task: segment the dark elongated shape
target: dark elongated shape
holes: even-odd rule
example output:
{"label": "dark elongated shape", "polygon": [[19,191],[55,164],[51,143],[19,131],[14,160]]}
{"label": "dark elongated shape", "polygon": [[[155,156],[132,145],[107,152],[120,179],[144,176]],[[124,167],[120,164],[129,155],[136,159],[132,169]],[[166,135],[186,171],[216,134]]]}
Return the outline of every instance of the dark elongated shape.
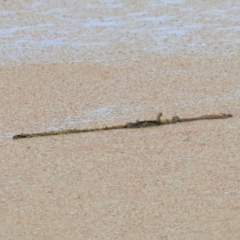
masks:
{"label": "dark elongated shape", "polygon": [[118,129],[131,128],[141,128],[157,126],[169,124],[173,124],[177,123],[194,121],[199,120],[223,119],[229,118],[234,116],[231,114],[223,114],[225,113],[217,114],[203,115],[199,117],[189,118],[180,118],[177,116],[173,116],[171,120],[167,119],[165,119],[161,120],[162,113],[160,112],[157,116],[157,120],[150,120],[131,122],[128,123],[123,125],[119,125],[107,127],[87,129],[69,129],[65,130],[53,131],[37,133],[28,134],[24,133],[16,135],[13,136],[13,139],[30,138],[34,137],[49,136],[67,134],[80,133],[97,131],[108,130]]}

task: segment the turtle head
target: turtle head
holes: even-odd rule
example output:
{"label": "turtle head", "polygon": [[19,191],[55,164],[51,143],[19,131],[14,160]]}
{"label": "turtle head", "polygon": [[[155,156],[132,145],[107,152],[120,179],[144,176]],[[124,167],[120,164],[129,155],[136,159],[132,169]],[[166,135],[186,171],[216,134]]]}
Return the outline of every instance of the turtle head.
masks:
{"label": "turtle head", "polygon": [[162,112],[160,112],[157,116],[157,120],[156,118],[157,122],[160,122],[160,119],[162,115]]}

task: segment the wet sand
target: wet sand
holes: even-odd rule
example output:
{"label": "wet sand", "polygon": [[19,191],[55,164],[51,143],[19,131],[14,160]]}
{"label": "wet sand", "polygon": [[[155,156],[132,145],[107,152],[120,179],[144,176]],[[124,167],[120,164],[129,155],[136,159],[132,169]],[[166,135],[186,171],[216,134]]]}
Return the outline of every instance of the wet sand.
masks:
{"label": "wet sand", "polygon": [[[239,66],[239,60],[233,59],[227,60],[221,57],[210,59],[194,56],[182,58],[174,56],[166,58],[145,58],[137,62],[116,62],[109,64],[62,64],[22,66],[1,69],[1,88],[3,92],[0,111],[1,121],[1,172],[0,176],[1,188],[0,228],[1,238],[8,239],[169,239],[215,239],[228,238],[237,239],[239,235],[239,171],[240,149]],[[11,140],[10,133],[33,132],[44,130],[51,126],[68,125],[69,118],[80,116],[77,127],[112,125],[137,119],[141,120],[154,118],[160,109],[166,118],[176,114],[180,117],[185,117],[222,112],[232,113],[234,118],[174,124],[165,126],[139,129],[128,129],[18,140]],[[98,118],[93,114],[108,105],[115,106],[101,113],[97,112]],[[91,122],[80,122],[89,118]]]}
{"label": "wet sand", "polygon": [[[193,1],[163,1],[157,5],[156,1],[142,2],[126,1],[120,4],[111,4],[106,1],[89,4],[84,1],[76,2],[52,1],[33,2],[22,1],[2,2],[0,15],[4,21],[1,31],[0,60],[0,239],[239,239],[240,181],[240,103],[239,17],[239,1],[210,1],[208,5]],[[175,115],[181,118],[187,118],[216,113],[232,114],[233,118],[180,123],[141,129],[122,129],[47,137],[13,140],[15,134],[110,126],[156,118],[158,112],[163,112],[163,118],[170,118]]]}

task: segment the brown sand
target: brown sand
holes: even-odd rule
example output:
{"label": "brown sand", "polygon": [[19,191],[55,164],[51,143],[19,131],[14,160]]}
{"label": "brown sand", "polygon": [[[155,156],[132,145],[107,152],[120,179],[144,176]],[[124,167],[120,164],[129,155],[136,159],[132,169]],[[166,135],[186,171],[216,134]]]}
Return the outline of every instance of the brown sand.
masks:
{"label": "brown sand", "polygon": [[[174,124],[166,126],[138,129],[118,130],[28,139],[16,141],[9,138],[0,138],[0,207],[0,239],[238,239],[240,235],[239,220],[240,180],[240,115],[239,98],[240,94],[239,59],[225,59],[221,56],[206,59],[201,56],[182,57],[176,56],[160,57],[145,56],[137,62],[114,62],[107,64],[69,64],[35,65],[1,69],[1,89],[0,108],[1,137],[5,133],[38,132],[46,129],[50,126],[58,126],[65,123],[80,114],[81,119],[91,118],[92,122],[87,123],[81,122],[75,127],[89,127],[118,124],[136,119],[142,120],[155,118],[156,112],[162,111],[165,117],[170,117],[176,114],[180,117],[185,117],[222,112],[233,114],[234,118]],[[90,115],[89,111],[110,105],[115,106],[109,114]]]}
{"label": "brown sand", "polygon": [[[0,72],[0,239],[26,240],[31,239],[122,239],[240,239],[240,115],[239,0],[189,1],[174,1],[180,4],[151,5],[151,1],[122,0],[120,5],[107,10],[107,1],[91,1],[93,5],[101,4],[101,8],[86,7],[89,1],[40,1],[36,5],[33,0],[0,2],[1,15]],[[185,118],[215,113],[231,113],[234,117],[227,119],[178,123],[165,126],[139,129],[127,129],[17,140],[10,139],[15,134],[76,128],[81,129],[116,125],[139,120],[154,119],[159,111],[163,112],[163,118],[170,118],[175,115]],[[119,20],[119,25],[88,27],[94,18],[112,25],[112,19]],[[65,45],[38,47],[46,40],[56,39]],[[150,16],[171,16],[165,20],[149,21]],[[59,8],[69,9],[68,15],[60,12]],[[74,47],[75,42],[84,44]],[[148,20],[139,21],[140,16]],[[99,47],[95,42],[104,43]]]}

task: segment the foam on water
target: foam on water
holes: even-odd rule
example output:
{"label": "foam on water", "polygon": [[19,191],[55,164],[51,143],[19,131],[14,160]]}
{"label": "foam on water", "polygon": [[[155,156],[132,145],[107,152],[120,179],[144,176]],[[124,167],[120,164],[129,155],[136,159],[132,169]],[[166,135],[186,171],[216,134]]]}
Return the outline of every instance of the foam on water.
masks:
{"label": "foam on water", "polygon": [[[227,2],[221,5],[216,4],[206,8],[202,8],[196,4],[189,5],[185,0],[164,0],[160,1],[154,0],[148,1],[136,5],[128,3],[117,3],[111,0],[106,0],[93,3],[89,3],[81,4],[73,0],[69,0],[66,4],[62,1],[53,1],[49,3],[34,1],[30,4],[22,4],[21,8],[1,9],[0,14],[2,21],[0,32],[1,37],[0,46],[0,65],[8,64],[9,59],[17,63],[24,61],[29,61],[33,63],[44,61],[53,62],[62,62],[67,57],[73,61],[84,61],[87,59],[97,61],[117,57],[113,55],[106,54],[106,49],[113,51],[123,44],[127,50],[138,52],[146,51],[150,52],[155,51],[170,53],[183,49],[191,51],[198,51],[198,49],[215,52],[216,45],[221,46],[224,52],[224,45],[233,46],[240,43],[240,37],[235,37],[240,34],[240,20],[239,16],[240,8],[240,2],[233,4]],[[213,35],[217,33],[222,32],[221,39],[217,40]],[[63,56],[62,58],[58,57],[60,52]],[[227,24],[222,21],[227,21]]]}

